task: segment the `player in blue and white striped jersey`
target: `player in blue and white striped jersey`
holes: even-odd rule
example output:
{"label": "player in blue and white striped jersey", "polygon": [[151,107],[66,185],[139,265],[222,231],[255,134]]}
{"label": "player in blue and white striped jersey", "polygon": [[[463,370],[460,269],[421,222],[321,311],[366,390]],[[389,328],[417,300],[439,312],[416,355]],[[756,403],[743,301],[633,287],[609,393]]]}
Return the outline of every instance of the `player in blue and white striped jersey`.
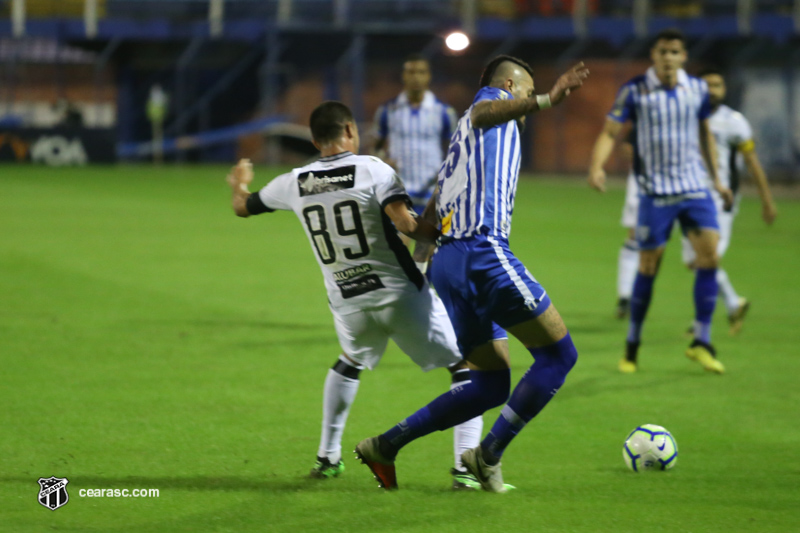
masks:
{"label": "player in blue and white striped jersey", "polygon": [[707,171],[713,185],[728,206],[732,203],[732,192],[722,184],[718,176],[716,146],[708,121],[711,110],[708,87],[705,81],[687,75],[682,68],[687,58],[684,35],[679,30],[664,30],[657,35],[651,49],[652,66],[647,72],[623,85],[594,148],[589,174],[590,186],[604,191],[605,175],[603,167],[611,152],[617,135],[626,121],[634,121],[637,133],[634,154],[634,171],[641,191],[636,232],[640,253],[639,267],[631,300],[631,319],[624,358],[619,363],[620,371],[628,373],[637,371],[637,357],[643,323],[651,299],[654,279],[674,222],[679,221],[697,256],[697,272],[694,290],[695,310],[695,339],[686,352],[687,357],[701,363],[706,370],[718,373],[725,372],[711,344],[710,329],[718,288],[716,277],[719,260],[716,249],[719,238],[717,211],[707,185]]}
{"label": "player in blue and white striped jersey", "polygon": [[[535,96],[532,71],[524,61],[505,55],[492,60],[485,70],[474,102],[461,118],[452,138],[448,155],[440,171],[436,207],[441,218],[443,237],[432,263],[432,281],[447,310],[457,336],[460,351],[470,365],[472,382],[438,398],[383,434],[361,442],[355,450],[374,471],[393,467],[398,450],[413,440],[437,430],[442,430],[508,401],[482,444],[462,454],[462,463],[477,477],[485,491],[505,493],[499,458],[515,436],[538,414],[558,391],[577,359],[577,351],[562,319],[544,289],[510,250],[508,241],[519,169],[520,135],[527,114],[561,102],[571,91],[581,87],[589,72],[582,63],[563,75],[547,94]],[[508,346],[504,329],[523,343],[535,360],[509,398],[510,378]]]}
{"label": "player in blue and white striped jersey", "polygon": [[424,56],[415,53],[404,60],[402,77],[404,89],[401,94],[379,107],[375,115],[376,154],[396,169],[404,184],[416,212],[421,214],[435,187],[437,174],[444,156],[444,151],[454,130],[457,118],[454,109],[438,99],[429,89],[431,78],[430,64]]}

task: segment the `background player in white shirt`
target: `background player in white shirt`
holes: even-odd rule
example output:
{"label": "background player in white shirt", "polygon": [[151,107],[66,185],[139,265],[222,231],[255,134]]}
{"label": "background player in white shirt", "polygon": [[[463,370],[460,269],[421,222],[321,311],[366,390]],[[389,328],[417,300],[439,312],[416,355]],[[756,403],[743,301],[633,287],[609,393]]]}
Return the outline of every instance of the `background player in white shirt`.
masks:
{"label": "background player in white shirt", "polygon": [[[726,87],[724,78],[718,69],[707,69],[701,75],[708,85],[712,110],[709,120],[709,124],[716,140],[720,180],[735,193],[735,200],[731,209],[724,209],[723,202],[718,193],[712,189],[712,195],[717,206],[720,229],[720,238],[717,249],[718,255],[723,257],[730,243],[734,218],[737,214],[741,197],[740,190],[740,170],[742,166],[742,159],[757,187],[762,205],[762,218],[766,224],[771,225],[775,220],[777,213],[770,191],[766,175],[755,151],[755,145],[750,124],[744,116],[723,103],[726,95]],[[730,334],[736,334],[740,329],[750,304],[747,299],[739,296],[724,269],[720,267],[717,272],[717,279],[720,289],[720,296],[724,300],[730,324]],[[682,245],[684,262],[692,267],[696,257],[689,241],[683,237]]]}
{"label": "background player in white shirt", "polygon": [[[240,217],[278,210],[292,210],[302,223],[322,271],[342,353],[328,374],[324,385],[322,438],[311,477],[335,477],[344,470],[341,454],[341,439],[348,414],[359,385],[358,374],[364,367],[375,369],[391,339],[425,371],[439,367],[448,367],[453,374],[453,389],[469,383],[469,373],[459,353],[454,332],[442,302],[428,289],[428,284],[397,235],[397,230],[415,240],[433,241],[440,235],[439,229],[417,217],[409,208],[409,198],[402,183],[392,168],[375,157],[354,155],[359,150],[359,133],[350,109],[338,102],[326,102],[316,108],[310,118],[313,141],[323,156],[318,161],[276,178],[256,193],[249,193],[248,186],[253,177],[250,161],[241,161],[228,177],[234,211]],[[455,430],[456,469],[461,467],[460,454],[478,444],[482,428],[482,419],[476,416]],[[453,489],[475,488],[477,481],[454,469]]]}
{"label": "background player in white shirt", "polygon": [[376,142],[375,147],[376,154],[397,170],[412,201],[415,212],[421,214],[435,188],[438,171],[444,158],[445,150],[457,123],[457,117],[453,108],[439,100],[429,89],[431,78],[430,64],[426,58],[418,53],[406,58],[403,65],[403,92],[377,109],[374,122]]}
{"label": "background player in white shirt", "polygon": [[626,239],[620,249],[618,256],[617,292],[618,297],[616,311],[617,318],[622,319],[628,315],[634,282],[639,263],[639,249],[635,234],[638,213],[639,199],[639,188],[633,168],[634,152],[633,145],[636,141],[636,129],[632,127],[620,145],[620,149],[626,161],[630,162],[631,168],[626,180],[626,191],[621,220],[621,226],[627,230]]}

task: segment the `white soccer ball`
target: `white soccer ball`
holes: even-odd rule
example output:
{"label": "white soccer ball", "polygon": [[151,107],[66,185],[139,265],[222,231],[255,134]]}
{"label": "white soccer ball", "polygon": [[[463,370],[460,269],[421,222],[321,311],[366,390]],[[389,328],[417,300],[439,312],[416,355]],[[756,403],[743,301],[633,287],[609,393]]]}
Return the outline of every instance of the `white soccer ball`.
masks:
{"label": "white soccer ball", "polygon": [[663,427],[652,424],[645,424],[634,429],[626,439],[623,448],[623,457],[628,468],[635,472],[646,470],[667,470],[673,468],[677,462],[678,452],[678,445],[670,432]]}

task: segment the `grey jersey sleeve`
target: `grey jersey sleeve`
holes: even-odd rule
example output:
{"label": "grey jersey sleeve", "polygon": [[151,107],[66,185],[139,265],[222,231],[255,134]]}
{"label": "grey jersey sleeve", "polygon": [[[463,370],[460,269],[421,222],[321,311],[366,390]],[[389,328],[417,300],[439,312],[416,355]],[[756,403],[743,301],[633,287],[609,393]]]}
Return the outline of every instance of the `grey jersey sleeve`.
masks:
{"label": "grey jersey sleeve", "polygon": [[371,172],[375,189],[376,197],[382,208],[391,203],[399,200],[403,200],[410,204],[410,199],[402,181],[393,168],[386,164],[376,158],[374,165],[371,165]]}
{"label": "grey jersey sleeve", "polygon": [[297,194],[297,186],[293,174],[284,174],[274,179],[259,191],[258,195],[264,206],[271,210],[292,210],[292,200]]}
{"label": "grey jersey sleeve", "polygon": [[746,118],[741,113],[737,112],[733,115],[731,142],[733,146],[741,151],[747,151],[752,150],[754,146],[752,129]]}

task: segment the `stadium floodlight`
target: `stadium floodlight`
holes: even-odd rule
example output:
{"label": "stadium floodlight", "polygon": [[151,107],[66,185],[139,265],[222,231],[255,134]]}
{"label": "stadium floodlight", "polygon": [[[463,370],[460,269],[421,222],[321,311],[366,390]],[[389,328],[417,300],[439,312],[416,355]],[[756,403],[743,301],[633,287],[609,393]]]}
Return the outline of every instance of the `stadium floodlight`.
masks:
{"label": "stadium floodlight", "polygon": [[470,45],[470,41],[467,35],[461,32],[457,31],[449,34],[446,38],[445,41],[446,46],[452,51],[459,52],[464,50]]}

